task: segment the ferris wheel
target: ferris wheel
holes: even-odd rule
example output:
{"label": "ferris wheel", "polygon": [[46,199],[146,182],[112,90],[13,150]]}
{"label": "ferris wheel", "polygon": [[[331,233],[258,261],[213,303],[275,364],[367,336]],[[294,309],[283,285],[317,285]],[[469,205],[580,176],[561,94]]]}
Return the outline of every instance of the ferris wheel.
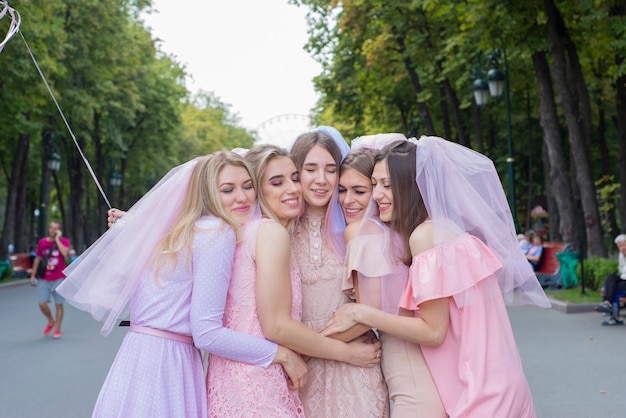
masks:
{"label": "ferris wheel", "polygon": [[307,115],[299,114],[284,114],[270,118],[259,125],[256,129],[258,137],[256,144],[272,144],[287,148],[291,145],[298,135],[306,131],[311,129],[310,119]]}

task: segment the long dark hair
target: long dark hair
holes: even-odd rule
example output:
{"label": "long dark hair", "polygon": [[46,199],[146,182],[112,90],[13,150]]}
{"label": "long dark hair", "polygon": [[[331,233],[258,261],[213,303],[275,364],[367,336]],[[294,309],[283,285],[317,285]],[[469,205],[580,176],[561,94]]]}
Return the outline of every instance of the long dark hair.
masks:
{"label": "long dark hair", "polygon": [[409,239],[413,231],[429,217],[416,181],[416,145],[408,141],[396,141],[384,147],[376,158],[376,162],[386,161],[388,168],[393,196],[393,207],[392,218],[389,224],[390,228],[399,233],[404,244],[403,261],[406,265],[410,265],[412,260],[409,244]]}

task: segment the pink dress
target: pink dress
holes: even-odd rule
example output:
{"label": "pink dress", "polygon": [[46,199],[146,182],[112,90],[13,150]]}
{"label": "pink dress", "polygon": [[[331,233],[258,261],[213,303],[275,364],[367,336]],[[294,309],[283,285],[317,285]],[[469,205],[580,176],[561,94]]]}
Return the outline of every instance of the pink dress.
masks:
{"label": "pink dress", "polygon": [[206,389],[200,349],[265,366],[272,361],[276,353],[276,344],[254,336],[242,334],[223,328],[221,319],[232,268],[235,245],[235,232],[218,218],[207,216],[197,221],[192,250],[192,260],[182,252],[175,267],[164,266],[156,279],[152,270],[145,270],[130,301],[130,318],[133,325],[171,332],[185,336],[193,336],[194,345],[167,338],[130,331],[126,335],[101,390],[93,412],[94,417],[190,417],[206,418]]}
{"label": "pink dress", "polygon": [[[213,418],[227,418],[304,417],[304,411],[297,390],[290,390],[287,385],[287,375],[282,366],[276,363],[265,368],[226,359],[216,355],[210,355],[207,378],[208,400],[208,417]],[[231,283],[229,288],[223,320],[226,327],[234,330],[264,338],[258,315],[255,295],[256,281],[256,267],[254,259],[258,230],[262,222],[275,222],[267,219],[250,221],[245,227],[243,240],[237,245]],[[291,263],[292,308],[291,313],[292,318],[300,320],[302,312],[301,307],[301,289],[299,272],[295,263]]]}
{"label": "pink dress", "polygon": [[[304,404],[306,416],[313,418],[323,417],[342,418],[377,418],[389,416],[389,406],[387,389],[379,365],[372,368],[360,368],[341,362],[316,358],[307,359],[308,375],[306,386],[300,390],[300,396]],[[333,311],[349,301],[348,295],[342,291],[342,279],[344,271],[343,262],[322,240],[322,218],[312,217],[305,215],[298,222],[293,240],[292,248],[301,272],[303,305],[302,322],[310,328],[317,331],[331,315]]]}
{"label": "pink dress", "polygon": [[[377,218],[369,218],[362,221],[356,235],[347,245],[346,262],[346,271],[344,277],[344,290],[353,290],[353,272],[357,272],[360,302],[394,315],[398,315],[400,298],[406,286],[410,270],[394,252],[404,247],[398,234],[394,233]],[[426,416],[430,418],[443,418],[447,416],[430,372],[419,345],[380,331],[379,337],[383,345],[381,366],[389,392],[389,397],[392,401],[391,414],[393,418],[398,418]],[[401,315],[408,314],[402,310]]]}
{"label": "pink dress", "polygon": [[447,413],[452,417],[506,417],[527,418],[536,417],[531,393],[526,380],[508,316],[495,273],[502,265],[500,259],[478,238],[465,233],[443,244],[416,255],[411,266],[409,282],[401,302],[402,308],[419,311],[418,305],[428,300],[450,297],[450,323],[444,343],[439,347],[422,346],[422,350],[440,394]]}

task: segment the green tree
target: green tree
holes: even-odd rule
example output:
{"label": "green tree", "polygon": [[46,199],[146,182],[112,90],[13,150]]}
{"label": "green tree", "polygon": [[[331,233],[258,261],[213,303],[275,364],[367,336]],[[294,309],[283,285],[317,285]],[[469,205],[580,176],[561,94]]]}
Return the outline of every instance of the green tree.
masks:
{"label": "green tree", "polygon": [[[317,120],[341,126],[348,137],[379,131],[399,131],[411,134],[414,126],[419,125],[421,131],[438,134],[475,148],[491,157],[500,172],[505,165],[506,141],[503,105],[479,111],[469,93],[472,68],[475,75],[487,68],[479,53],[498,48],[507,49],[513,150],[517,170],[515,181],[525,204],[527,217],[533,204],[548,204],[553,238],[575,241],[586,237],[590,254],[602,256],[606,251],[598,215],[598,204],[593,181],[603,175],[616,174],[621,168],[621,184],[625,183],[623,163],[626,147],[617,115],[624,111],[626,99],[618,99],[610,84],[624,73],[624,2],[534,0],[527,2],[503,2],[492,0],[451,1],[447,0],[390,1],[366,0],[337,2],[333,0],[291,0],[294,5],[308,7],[309,36],[308,51],[323,64],[323,72],[316,79],[316,88],[321,92]],[[617,148],[622,145],[619,162],[611,158],[611,150]],[[617,84],[617,97],[626,90],[623,80]],[[595,166],[590,163],[597,158],[603,162]]]}

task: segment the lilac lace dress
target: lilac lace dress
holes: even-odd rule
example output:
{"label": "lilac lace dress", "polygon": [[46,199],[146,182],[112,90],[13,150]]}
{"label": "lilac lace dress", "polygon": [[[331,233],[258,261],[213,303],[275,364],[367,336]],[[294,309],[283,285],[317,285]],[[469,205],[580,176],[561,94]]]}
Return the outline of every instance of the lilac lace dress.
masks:
{"label": "lilac lace dress", "polygon": [[145,270],[130,302],[130,317],[132,324],[193,337],[194,345],[152,335],[130,331],[125,337],[101,390],[93,412],[93,417],[206,417],[206,389],[200,349],[260,365],[268,365],[276,354],[276,345],[260,338],[235,332],[222,327],[221,315],[231,275],[235,245],[235,234],[231,228],[223,226],[223,220],[209,216],[197,220],[191,258],[182,252],[175,267],[164,266],[156,280],[152,270]]}
{"label": "lilac lace dress", "polygon": [[[300,390],[300,396],[304,404],[306,417],[354,418],[389,417],[388,393],[380,367],[366,368],[355,367],[346,363],[316,358],[311,358],[306,361],[309,370],[306,386]],[[301,272],[303,304],[302,308],[302,322],[310,328],[317,331],[331,315],[333,311],[350,300],[342,290],[342,280],[344,272],[343,261],[322,240],[323,218],[310,217],[305,214],[299,221],[292,242],[292,249]]]}
{"label": "lilac lace dress", "polygon": [[[230,360],[214,355],[210,355],[207,378],[208,396],[208,416],[212,418],[277,417],[304,417],[303,407],[296,390],[289,390],[287,384],[287,375],[281,365],[273,364],[265,368]],[[258,229],[262,222],[275,222],[266,219],[249,222],[244,229],[244,238],[237,246],[235,253],[235,261],[223,319],[225,327],[244,333],[264,337],[258,315],[255,296],[256,274],[256,266],[254,260],[254,254]],[[301,295],[300,278],[296,264],[292,262],[291,269],[292,299],[291,316],[295,319],[301,319]]]}

